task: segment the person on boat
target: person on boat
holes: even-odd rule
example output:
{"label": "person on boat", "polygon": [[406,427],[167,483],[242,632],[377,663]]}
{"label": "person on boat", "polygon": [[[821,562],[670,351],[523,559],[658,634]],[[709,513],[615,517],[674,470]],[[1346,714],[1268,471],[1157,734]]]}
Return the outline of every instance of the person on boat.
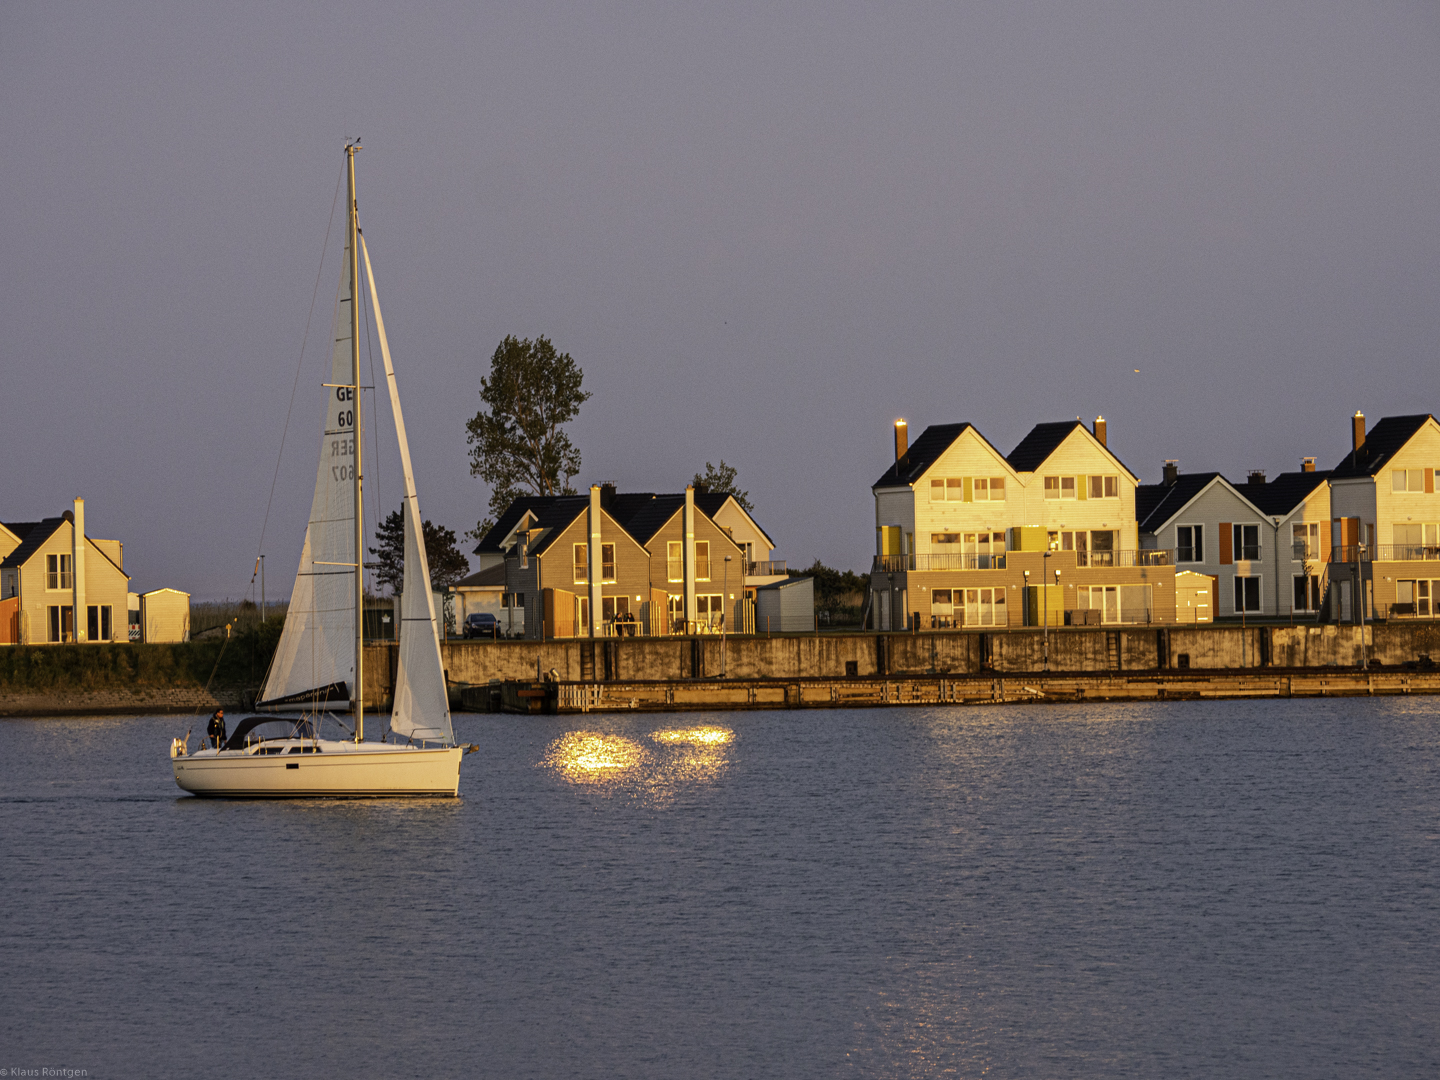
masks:
{"label": "person on boat", "polygon": [[226,726],[223,707],[215,711],[209,721],[207,732],[213,741],[215,749],[220,750],[227,738]]}

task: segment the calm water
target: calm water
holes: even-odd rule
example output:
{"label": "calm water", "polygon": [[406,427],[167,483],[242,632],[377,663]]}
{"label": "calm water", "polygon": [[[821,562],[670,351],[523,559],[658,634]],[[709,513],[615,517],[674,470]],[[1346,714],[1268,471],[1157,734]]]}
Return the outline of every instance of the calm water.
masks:
{"label": "calm water", "polygon": [[924,709],[583,718],[456,717],[457,734],[483,747],[466,761],[460,801],[214,802],[185,797],[173,784],[166,748],[184,718],[0,721],[0,867],[4,880],[0,965],[0,1068],[83,1067],[93,1077],[821,1077],[844,1076],[1422,1077],[1440,1073],[1440,903],[1440,698],[1360,701]]}

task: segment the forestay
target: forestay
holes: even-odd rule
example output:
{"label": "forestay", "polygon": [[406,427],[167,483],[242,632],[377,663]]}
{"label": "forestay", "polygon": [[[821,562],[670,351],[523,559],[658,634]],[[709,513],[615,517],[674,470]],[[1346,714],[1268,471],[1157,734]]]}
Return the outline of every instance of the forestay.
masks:
{"label": "forestay", "polygon": [[404,483],[404,577],[406,585],[401,595],[399,653],[390,728],[392,732],[411,738],[454,742],[439,641],[439,630],[422,531],[422,523],[397,385],[367,247],[362,234],[360,241],[400,453]]}
{"label": "forestay", "polygon": [[353,699],[355,688],[356,597],[355,576],[359,559],[355,550],[356,393],[352,385],[350,262],[352,251],[347,241],[335,314],[331,376],[324,392],[326,401],[315,491],[296,578],[282,634],[257,707],[281,698],[294,699],[342,681]]}

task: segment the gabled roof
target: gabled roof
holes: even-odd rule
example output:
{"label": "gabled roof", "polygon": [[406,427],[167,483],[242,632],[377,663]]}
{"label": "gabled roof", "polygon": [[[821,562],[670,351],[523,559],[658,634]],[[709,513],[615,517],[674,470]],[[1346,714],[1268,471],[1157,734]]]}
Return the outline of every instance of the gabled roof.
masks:
{"label": "gabled roof", "polygon": [[573,495],[550,497],[546,505],[530,508],[535,518],[531,528],[542,531],[540,536],[529,549],[529,554],[536,555],[543,553],[576,519],[587,512],[589,501],[588,496]]}
{"label": "gabled roof", "polygon": [[1359,449],[1348,454],[1329,475],[1333,479],[1374,476],[1432,418],[1431,414],[1414,415],[1382,418],[1366,435],[1365,441]]}
{"label": "gabled roof", "polygon": [[496,524],[491,528],[473,551],[477,555],[484,553],[501,553],[505,550],[500,544],[510,535],[526,512],[538,513],[542,509],[553,505],[558,499],[569,498],[578,498],[578,496],[522,496],[513,500],[501,515]]}
{"label": "gabled roof", "polygon": [[873,484],[872,488],[908,486],[916,482],[960,436],[967,429],[974,426],[966,422],[954,424],[930,425],[898,460]]}
{"label": "gabled roof", "polygon": [[504,586],[506,579],[506,566],[502,563],[469,575],[455,583],[454,588]]}
{"label": "gabled roof", "polygon": [[41,522],[0,522],[0,526],[2,526],[14,535],[17,540],[23,541],[30,530],[36,527]]}
{"label": "gabled roof", "polygon": [[36,523],[30,523],[19,546],[14,549],[0,564],[0,568],[13,568],[21,566],[68,520],[67,516],[48,518]]}
{"label": "gabled roof", "polygon": [[1139,485],[1136,489],[1136,513],[1139,533],[1154,533],[1210,485],[1217,478],[1224,479],[1218,471],[1192,474],[1181,474],[1173,484],[1159,484]]}
{"label": "gabled roof", "polygon": [[727,501],[734,500],[737,508],[765,538],[773,549],[775,542],[758,522],[752,513],[741,506],[730,492],[709,491],[703,492],[697,490],[694,496],[695,504],[713,521],[724,506]]}
{"label": "gabled roof", "polygon": [[1098,440],[1081,420],[1037,424],[1006,458],[1011,467],[1018,473],[1034,473],[1077,428],[1083,432],[1107,455],[1133,479],[1138,480],[1138,476],[1103,443]]}
{"label": "gabled roof", "polygon": [[1237,489],[1254,505],[1271,517],[1287,517],[1298,507],[1319,487],[1327,483],[1330,473],[1318,471],[1312,472],[1297,471],[1281,474],[1268,483],[1235,485]]}
{"label": "gabled roof", "polygon": [[654,537],[675,514],[683,510],[685,500],[683,495],[632,493],[629,497],[616,496],[612,513],[625,530],[642,546],[647,548]]}

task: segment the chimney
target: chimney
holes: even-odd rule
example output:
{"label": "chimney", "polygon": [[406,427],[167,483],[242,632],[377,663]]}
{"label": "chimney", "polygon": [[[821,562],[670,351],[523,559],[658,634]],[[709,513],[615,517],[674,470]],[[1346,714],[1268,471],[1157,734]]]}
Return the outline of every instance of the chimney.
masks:
{"label": "chimney", "polygon": [[695,541],[696,521],[693,485],[686,485],[683,512],[683,557],[684,617],[687,623],[695,621],[697,617],[696,588],[696,552]]}
{"label": "chimney", "polygon": [[602,483],[600,487],[601,489],[601,507],[608,511],[613,505],[616,493],[616,485],[613,483]]}
{"label": "chimney", "polygon": [[72,615],[75,641],[86,641],[87,621],[85,568],[86,556],[84,502],[82,498],[75,498],[73,506],[72,555],[72,582],[73,586]]}
{"label": "chimney", "polygon": [[898,463],[908,450],[908,430],[906,421],[902,419],[897,419],[894,426],[895,457]]}
{"label": "chimney", "polygon": [[1163,483],[1167,486],[1171,486],[1177,482],[1179,473],[1178,466],[1178,460],[1174,459],[1168,459],[1164,461],[1163,474]]}
{"label": "chimney", "polygon": [[589,504],[587,512],[588,538],[588,565],[589,623],[585,635],[593,638],[601,636],[602,576],[602,488],[598,485],[591,485],[589,492]]}
{"label": "chimney", "polygon": [[1302,459],[1302,472],[1311,473],[1315,472],[1316,457],[1306,457]]}
{"label": "chimney", "polygon": [[1250,485],[1263,485],[1266,481],[1266,474],[1264,470],[1250,470],[1247,475],[1247,479],[1246,483]]}
{"label": "chimney", "polygon": [[1101,416],[1097,416],[1094,423],[1093,434],[1097,441],[1103,446],[1108,448],[1107,437],[1107,427],[1105,419]]}
{"label": "chimney", "polygon": [[1352,451],[1358,453],[1365,441],[1366,434],[1364,413],[1357,411],[1352,418]]}

